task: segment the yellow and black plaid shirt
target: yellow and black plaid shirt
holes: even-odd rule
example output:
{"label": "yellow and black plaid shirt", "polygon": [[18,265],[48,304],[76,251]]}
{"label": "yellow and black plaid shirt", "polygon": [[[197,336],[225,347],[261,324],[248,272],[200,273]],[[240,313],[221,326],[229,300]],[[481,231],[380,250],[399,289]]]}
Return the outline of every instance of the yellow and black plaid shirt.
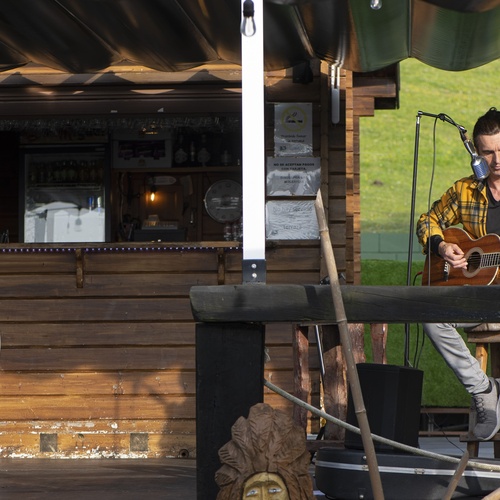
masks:
{"label": "yellow and black plaid shirt", "polygon": [[443,230],[453,225],[462,224],[464,230],[474,239],[479,238],[486,235],[486,220],[488,208],[488,202],[484,183],[471,176],[456,181],[444,194],[441,198],[433,203],[429,212],[422,214],[417,224],[417,234],[419,241],[423,248],[423,252],[427,254],[428,239],[433,236],[443,236]]}

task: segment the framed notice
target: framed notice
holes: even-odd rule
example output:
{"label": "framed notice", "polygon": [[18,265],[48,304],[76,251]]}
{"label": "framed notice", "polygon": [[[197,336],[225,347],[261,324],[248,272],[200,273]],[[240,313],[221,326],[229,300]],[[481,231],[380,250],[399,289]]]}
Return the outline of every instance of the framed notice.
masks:
{"label": "framed notice", "polygon": [[275,128],[274,132],[275,156],[312,156],[313,152],[312,137],[312,103],[280,103],[275,105]]}
{"label": "framed notice", "polygon": [[314,204],[314,200],[296,201],[277,201],[268,201],[266,204],[266,239],[271,240],[313,239],[319,239],[319,231]]}
{"label": "framed notice", "polygon": [[143,169],[170,168],[172,165],[172,141],[170,131],[161,131],[160,133],[151,135],[141,134],[138,132],[118,131],[114,133],[113,142],[113,167],[123,169]]}
{"label": "framed notice", "polygon": [[267,159],[266,190],[268,196],[315,196],[320,186],[320,158],[314,157],[309,158],[295,157],[286,158],[280,157],[277,158],[273,157]]}

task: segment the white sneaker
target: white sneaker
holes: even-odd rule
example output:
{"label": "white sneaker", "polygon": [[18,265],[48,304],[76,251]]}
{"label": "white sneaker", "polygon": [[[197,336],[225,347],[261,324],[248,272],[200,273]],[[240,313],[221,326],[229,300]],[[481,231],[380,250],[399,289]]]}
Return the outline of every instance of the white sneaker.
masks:
{"label": "white sneaker", "polygon": [[472,396],[472,403],[475,408],[476,414],[476,424],[473,430],[473,433],[478,440],[485,441],[489,440],[497,433],[500,428],[500,416],[499,379],[489,378],[492,388],[489,393],[481,393]]}

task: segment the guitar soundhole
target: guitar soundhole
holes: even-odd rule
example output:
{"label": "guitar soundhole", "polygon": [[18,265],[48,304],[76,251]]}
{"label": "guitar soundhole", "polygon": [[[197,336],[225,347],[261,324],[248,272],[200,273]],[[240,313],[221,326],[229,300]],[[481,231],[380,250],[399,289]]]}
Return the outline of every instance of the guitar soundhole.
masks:
{"label": "guitar soundhole", "polygon": [[472,252],[467,260],[468,264],[467,270],[469,273],[473,273],[477,271],[480,267],[481,261],[481,254],[478,252]]}

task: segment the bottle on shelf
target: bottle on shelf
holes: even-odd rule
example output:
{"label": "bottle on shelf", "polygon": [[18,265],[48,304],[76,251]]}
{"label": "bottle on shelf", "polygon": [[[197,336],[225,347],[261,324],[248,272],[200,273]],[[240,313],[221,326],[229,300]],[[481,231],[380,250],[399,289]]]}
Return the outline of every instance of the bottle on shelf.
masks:
{"label": "bottle on shelf", "polygon": [[233,162],[232,143],[230,135],[224,134],[222,138],[221,148],[220,161],[221,166],[232,166]]}
{"label": "bottle on shelf", "polygon": [[186,149],[185,142],[185,137],[184,133],[181,129],[177,135],[177,139],[175,147],[174,146],[173,165],[176,167],[183,167],[187,165],[188,159],[188,153]]}
{"label": "bottle on shelf", "polygon": [[201,137],[200,149],[198,150],[197,157],[198,164],[202,166],[206,166],[210,164],[211,156],[206,134],[202,134]]}
{"label": "bottle on shelf", "polygon": [[189,166],[193,166],[193,167],[198,165],[196,144],[194,136],[191,136],[189,146],[189,157],[188,162],[189,160]]}
{"label": "bottle on shelf", "polygon": [[232,225],[231,223],[227,223],[224,225],[223,236],[225,241],[231,241],[233,237],[232,230]]}
{"label": "bottle on shelf", "polygon": [[226,166],[227,166],[231,165],[232,161],[232,157],[231,154],[228,149],[224,149],[222,152],[221,157],[221,165]]}

